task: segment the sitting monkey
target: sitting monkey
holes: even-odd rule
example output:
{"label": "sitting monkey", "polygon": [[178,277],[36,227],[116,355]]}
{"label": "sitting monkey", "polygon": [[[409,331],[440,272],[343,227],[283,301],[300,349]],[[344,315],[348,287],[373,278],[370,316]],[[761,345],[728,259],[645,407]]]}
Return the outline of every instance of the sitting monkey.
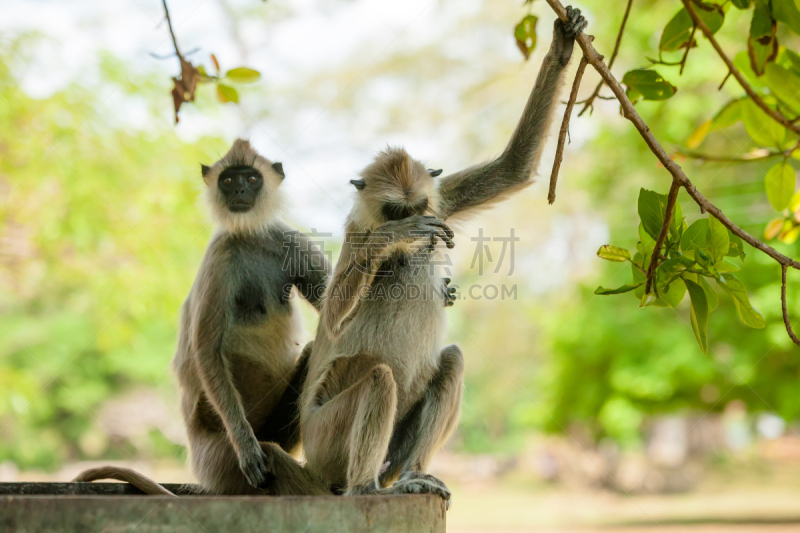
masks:
{"label": "sitting monkey", "polygon": [[[466,215],[500,200],[530,184],[531,174],[536,168],[564,72],[572,53],[575,37],[587,26],[578,9],[567,8],[569,23],[555,22],[553,40],[516,130],[504,152],[494,161],[474,166],[435,181],[439,171],[429,171],[400,148],[390,148],[380,153],[352,184],[358,189],[356,202],[347,220],[345,243],[328,289],[300,403],[300,424],[307,461],[306,469],[336,492],[345,494],[434,493],[449,501],[450,493],[444,483],[425,472],[431,459],[456,428],[460,410],[464,368],[461,350],[456,345],[443,346],[444,325],[442,281],[433,268],[431,250],[438,238],[453,248],[453,234],[444,221],[455,216]],[[433,294],[440,298],[410,297]]]}
{"label": "sitting monkey", "polygon": [[[319,310],[331,267],[323,253],[310,243],[308,237],[277,220],[284,174],[281,163],[272,163],[257,153],[246,140],[238,139],[223,158],[210,167],[202,165],[205,195],[218,226],[207,248],[196,279],[181,312],[178,347],[172,365],[181,387],[181,408],[188,435],[191,467],[206,494],[331,494],[296,464],[288,453],[299,449],[298,399],[305,376],[312,342],[299,355],[300,327],[290,294],[293,286]],[[110,478],[128,481],[149,494],[171,494],[160,485],[128,469],[105,467],[84,472],[75,481]]]}

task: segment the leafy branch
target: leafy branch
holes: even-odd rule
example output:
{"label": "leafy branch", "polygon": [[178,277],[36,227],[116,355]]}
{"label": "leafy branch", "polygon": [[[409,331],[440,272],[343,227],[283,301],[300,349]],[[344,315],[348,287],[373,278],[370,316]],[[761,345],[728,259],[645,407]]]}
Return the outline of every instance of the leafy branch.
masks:
{"label": "leafy branch", "polygon": [[[681,168],[667,153],[637,112],[629,95],[616,79],[593,46],[591,36],[582,33],[576,39],[583,52],[585,61],[592,65],[620,102],[623,117],[631,121],[652,152],[672,177],[670,192],[667,197],[642,189],[639,200],[639,211],[642,223],[636,257],[623,249],[604,245],[598,252],[599,257],[614,261],[631,261],[635,283],[615,289],[598,288],[597,294],[614,294],[641,290],[642,305],[678,305],[688,289],[692,301],[691,314],[693,329],[703,352],[707,352],[708,344],[706,330],[709,312],[716,306],[716,295],[704,278],[713,277],[719,286],[732,297],[743,322],[752,327],[764,327],[765,320],[750,304],[745,287],[731,273],[740,267],[724,258],[729,255],[744,258],[743,241],[764,253],[780,264],[784,272],[789,267],[800,270],[800,263],[784,255],[740,228],[698,190]],[[702,219],[687,227],[676,199],[680,188],[684,188],[701,210],[712,215],[707,219]],[[682,0],[695,25],[708,37],[712,38],[712,32],[705,23],[692,9],[687,0]],[[567,21],[566,11],[559,0],[546,0],[561,20]],[[784,303],[784,319],[789,335],[796,344],[800,342],[791,330],[785,308],[785,275],[781,299]],[[660,296],[649,295],[653,283],[658,294],[658,275],[663,269],[666,279]],[[687,39],[674,31],[687,47],[692,46],[691,29]],[[680,277],[683,281],[678,288],[670,291],[670,283]],[[770,115],[777,121],[791,125],[783,115]],[[728,59],[732,74],[738,79],[742,76]],[[647,96],[643,92],[636,90],[633,96]],[[664,88],[659,88],[653,99],[657,99]]]}
{"label": "leafy branch", "polygon": [[728,56],[724,52],[706,23],[698,14],[694,8],[691,0],[682,0],[686,10],[691,17],[694,23],[703,33],[717,53],[729,69],[729,73],[737,80],[750,99],[770,117],[784,127],[796,133],[800,134],[800,126],[793,120],[789,120],[780,112],[770,107],[752,87],[747,81]]}
{"label": "leafy branch", "polygon": [[195,101],[195,94],[198,83],[215,83],[217,87],[217,99],[223,103],[229,102],[238,103],[239,99],[238,93],[234,87],[220,82],[227,81],[238,83],[251,83],[257,81],[260,77],[260,73],[256,70],[246,67],[239,67],[229,70],[222,76],[220,72],[219,62],[214,54],[209,55],[215,69],[216,75],[209,74],[203,65],[196,66],[181,53],[174,30],[166,0],[162,0],[166,21],[176,55],[180,64],[180,75],[172,78],[173,86],[171,93],[173,100],[175,115],[175,123],[179,122],[179,110],[183,104]]}

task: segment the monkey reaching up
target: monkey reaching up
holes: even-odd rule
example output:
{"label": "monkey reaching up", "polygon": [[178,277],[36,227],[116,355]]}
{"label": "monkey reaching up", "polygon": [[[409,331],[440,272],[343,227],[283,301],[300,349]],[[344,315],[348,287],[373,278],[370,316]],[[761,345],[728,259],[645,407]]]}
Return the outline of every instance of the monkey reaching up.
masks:
{"label": "monkey reaching up", "polygon": [[[219,226],[207,249],[194,284],[182,308],[178,346],[172,365],[181,387],[181,409],[188,433],[191,467],[207,494],[331,494],[300,468],[288,453],[299,448],[298,397],[306,374],[311,342],[299,353],[300,330],[290,293],[293,286],[319,310],[331,267],[323,253],[310,243],[308,237],[275,218],[282,199],[279,187],[284,177],[283,167],[260,156],[247,141],[239,139],[222,159],[210,167],[202,166],[206,198]],[[165,493],[163,488],[130,470],[107,467],[84,472],[76,481],[110,478],[128,481],[148,493]]]}
{"label": "monkey reaching up", "polygon": [[444,331],[443,280],[435,273],[431,251],[438,239],[453,247],[453,234],[444,221],[454,216],[466,215],[500,200],[528,185],[537,165],[564,71],[573,51],[574,39],[587,25],[579,10],[568,7],[569,23],[556,20],[553,40],[517,127],[506,149],[497,159],[444,177],[437,185],[432,178],[440,171],[429,171],[399,147],[381,152],[353,183],[358,190],[356,202],[346,222],[346,240],[328,290],[300,403],[300,423],[308,470],[336,491],[351,494],[435,492],[448,501],[451,494],[443,482],[425,473],[431,458],[455,429],[459,417],[464,368],[461,350],[455,345],[441,347]]}

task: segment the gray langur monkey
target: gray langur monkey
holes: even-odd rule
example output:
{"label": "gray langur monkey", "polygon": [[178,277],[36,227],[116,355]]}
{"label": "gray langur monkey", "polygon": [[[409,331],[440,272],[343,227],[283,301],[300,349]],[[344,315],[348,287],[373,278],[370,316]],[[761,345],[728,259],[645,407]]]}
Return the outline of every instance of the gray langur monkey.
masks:
{"label": "gray langur monkey", "polygon": [[[202,165],[205,196],[218,227],[207,248],[192,289],[182,308],[178,346],[172,365],[180,385],[182,413],[188,435],[191,467],[206,494],[331,494],[300,468],[290,454],[299,448],[298,399],[306,373],[312,342],[300,352],[301,325],[290,294],[293,287],[319,311],[331,267],[323,253],[307,237],[276,218],[281,201],[280,185],[285,177],[281,163],[273,163],[258,154],[247,141],[238,139],[224,157],[210,167]],[[75,481],[111,478],[129,482],[149,494],[171,494],[156,483],[128,469],[105,467],[84,472]]]}
{"label": "gray langur monkey", "polygon": [[352,183],[358,190],[355,204],[347,219],[345,243],[326,294],[326,301],[310,358],[308,376],[300,400],[300,424],[308,470],[334,492],[347,494],[434,493],[449,502],[450,493],[443,482],[426,473],[430,460],[455,429],[459,418],[464,366],[461,350],[455,345],[443,346],[444,320],[442,280],[436,273],[430,257],[438,238],[452,249],[454,235],[444,221],[493,204],[529,185],[540,155],[565,69],[573,51],[574,39],[587,25],[579,10],[567,7],[569,22],[556,21],[552,43],[520,120],[505,150],[497,159],[446,176],[437,183],[431,178],[440,171],[430,171],[400,148],[387,148]]}

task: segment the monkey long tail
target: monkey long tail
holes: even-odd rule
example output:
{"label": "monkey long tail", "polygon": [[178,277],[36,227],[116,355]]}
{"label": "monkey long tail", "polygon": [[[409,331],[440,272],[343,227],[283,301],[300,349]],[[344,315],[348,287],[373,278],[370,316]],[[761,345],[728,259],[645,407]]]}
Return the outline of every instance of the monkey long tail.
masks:
{"label": "monkey long tail", "polygon": [[176,497],[176,495],[151,479],[130,469],[111,466],[106,466],[85,470],[73,480],[75,482],[89,482],[104,479],[112,479],[127,482],[148,495],[164,495]]}

